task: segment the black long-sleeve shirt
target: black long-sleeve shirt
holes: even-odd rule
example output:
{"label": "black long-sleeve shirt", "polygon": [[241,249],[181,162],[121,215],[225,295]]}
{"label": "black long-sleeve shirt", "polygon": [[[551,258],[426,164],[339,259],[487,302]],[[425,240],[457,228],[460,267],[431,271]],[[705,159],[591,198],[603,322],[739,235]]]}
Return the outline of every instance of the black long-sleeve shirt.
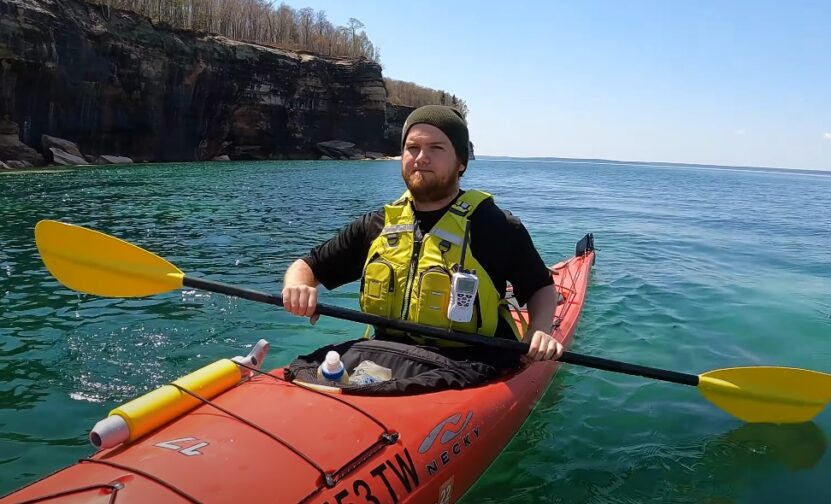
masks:
{"label": "black long-sleeve shirt", "polygon": [[[521,221],[509,212],[499,209],[491,198],[481,203],[470,216],[470,252],[477,259],[493,282],[501,297],[505,295],[507,282],[511,283],[518,302],[522,305],[539,289],[553,282],[549,271],[534,246],[531,238]],[[378,237],[384,225],[384,210],[380,209],[357,218],[328,241],[313,249],[303,258],[311,268],[316,278],[328,289],[333,289],[346,283],[360,279],[371,243]],[[452,204],[452,202],[444,208],[434,211],[415,211],[415,217],[422,233],[427,233],[438,221]]]}

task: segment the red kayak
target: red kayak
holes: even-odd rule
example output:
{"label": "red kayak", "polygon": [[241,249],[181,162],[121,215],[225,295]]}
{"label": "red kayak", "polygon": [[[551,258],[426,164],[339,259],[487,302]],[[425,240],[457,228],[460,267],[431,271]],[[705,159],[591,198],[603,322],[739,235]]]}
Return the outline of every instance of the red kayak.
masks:
{"label": "red kayak", "polygon": [[[288,503],[310,502],[330,504],[400,502],[433,504],[455,502],[465,494],[518,431],[558,370],[558,362],[533,363],[486,385],[410,396],[385,397],[322,393],[283,380],[283,368],[241,382],[202,405],[133,442],[106,449],[3,497],[0,502],[101,503],[265,502]],[[553,325],[553,335],[567,347],[575,330],[585,298],[594,256],[589,235],[577,255],[550,268],[561,298]],[[528,317],[524,309],[519,307],[513,318]]]}

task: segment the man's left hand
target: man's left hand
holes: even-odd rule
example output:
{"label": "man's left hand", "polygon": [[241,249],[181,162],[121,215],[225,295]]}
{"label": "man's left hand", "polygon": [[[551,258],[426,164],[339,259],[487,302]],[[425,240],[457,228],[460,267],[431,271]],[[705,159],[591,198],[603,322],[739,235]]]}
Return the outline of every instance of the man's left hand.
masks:
{"label": "man's left hand", "polygon": [[540,330],[536,330],[531,336],[530,341],[527,337],[523,340],[529,344],[529,350],[526,355],[529,359],[538,361],[545,360],[557,359],[563,355],[564,348],[552,335]]}

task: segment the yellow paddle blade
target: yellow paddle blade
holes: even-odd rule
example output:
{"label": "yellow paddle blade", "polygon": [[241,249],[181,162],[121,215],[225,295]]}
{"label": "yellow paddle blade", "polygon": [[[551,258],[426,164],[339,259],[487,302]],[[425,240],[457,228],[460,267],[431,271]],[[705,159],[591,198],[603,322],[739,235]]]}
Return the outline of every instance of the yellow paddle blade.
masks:
{"label": "yellow paddle blade", "polygon": [[75,290],[104,297],[141,297],[170,291],[182,287],[184,274],[172,264],[152,253],[117,238],[87,228],[44,219],[35,226],[35,240],[42,259],[49,272],[64,285]]}
{"label": "yellow paddle blade", "polygon": [[785,423],[797,423],[809,421],[822,411],[831,398],[831,374],[795,368],[759,366],[761,367],[743,367],[714,370],[700,375],[699,390],[710,401],[732,415],[746,422]]}

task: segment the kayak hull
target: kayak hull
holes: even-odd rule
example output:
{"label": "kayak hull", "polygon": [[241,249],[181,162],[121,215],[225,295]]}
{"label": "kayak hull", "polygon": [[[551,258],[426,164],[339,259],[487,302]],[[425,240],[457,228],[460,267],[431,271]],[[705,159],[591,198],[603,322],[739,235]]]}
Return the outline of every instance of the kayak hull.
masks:
{"label": "kayak hull", "polygon": [[[518,431],[549,384],[560,363],[550,361],[533,363],[506,377],[482,386],[412,396],[384,397],[338,395],[315,392],[283,380],[283,369],[257,376],[234,387],[196,409],[132,443],[102,451],[0,499],[0,503],[36,501],[61,502],[173,503],[190,502],[309,502],[333,504],[386,502],[445,503],[457,501],[477,480]],[[556,288],[564,300],[558,305],[553,334],[567,346],[572,338],[582,308],[595,254],[590,251],[552,267]],[[528,317],[521,310],[514,317]]]}

